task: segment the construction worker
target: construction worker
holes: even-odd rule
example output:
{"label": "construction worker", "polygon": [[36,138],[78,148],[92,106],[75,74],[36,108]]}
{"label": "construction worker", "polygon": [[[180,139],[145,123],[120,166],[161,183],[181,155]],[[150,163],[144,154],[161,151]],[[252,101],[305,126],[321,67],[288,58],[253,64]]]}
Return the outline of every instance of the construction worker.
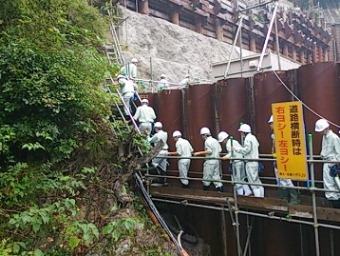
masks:
{"label": "construction worker", "polygon": [[190,76],[188,73],[183,80],[179,82],[179,89],[181,89],[185,88],[189,86],[189,80]]}
{"label": "construction worker", "polygon": [[138,60],[135,58],[133,58],[130,63],[128,63],[121,68],[120,70],[120,74],[127,77],[128,79],[133,80],[137,77],[137,68]]}
{"label": "construction worker", "polygon": [[[163,142],[163,146],[161,150],[157,156],[152,160],[152,164],[156,169],[159,175],[165,176],[166,175],[167,167],[168,163],[166,158],[160,158],[168,155],[168,147],[167,140],[168,136],[167,132],[163,131],[163,126],[161,122],[156,122],[154,126],[155,132],[155,134],[150,138],[149,142],[153,145],[157,145],[158,142],[162,140]],[[164,185],[167,185],[167,181],[165,177],[159,181]]]}
{"label": "construction worker", "polygon": [[[236,186],[236,190],[238,195],[241,195],[248,196],[252,194],[252,192],[248,184],[241,185],[243,184],[238,184],[237,182],[244,182],[246,178],[245,168],[244,163],[243,161],[239,159],[235,159],[230,163],[232,166],[232,180],[236,182],[235,186]],[[237,140],[235,140],[229,136],[227,132],[223,131],[218,134],[218,141],[223,144],[225,144],[225,146],[227,151],[227,155],[223,156],[222,159],[225,160],[233,158],[243,158],[243,154],[236,152],[232,150],[232,146],[239,149],[241,146]]]}
{"label": "construction worker", "polygon": [[166,78],[166,75],[165,74],[161,74],[160,79],[160,80],[157,85],[158,91],[165,90],[163,89],[168,89],[169,87],[169,83]]}
{"label": "construction worker", "polygon": [[200,133],[204,141],[204,147],[205,147],[204,151],[199,151],[194,153],[194,156],[198,156],[205,155],[207,159],[205,160],[203,168],[203,189],[208,191],[211,183],[210,179],[211,180],[216,180],[213,182],[218,192],[223,192],[223,184],[218,180],[221,180],[220,167],[220,160],[216,159],[208,159],[211,158],[216,158],[220,157],[221,147],[217,140],[211,136],[210,130],[206,127],[201,127]]}
{"label": "construction worker", "polygon": [[[291,179],[281,179],[278,177],[278,173],[276,165],[276,161],[273,162],[274,166],[274,171],[277,182],[279,186],[279,195],[281,199],[283,199],[287,200],[290,205],[300,204],[299,194],[297,190],[293,188],[296,186],[293,183]],[[271,150],[274,157],[275,159],[276,157],[275,142],[275,136],[273,132],[274,127],[273,126],[273,116],[271,115],[268,121],[268,123],[270,126],[272,132],[271,136],[272,142],[272,150]]]}
{"label": "construction worker", "polygon": [[136,89],[136,84],[131,80],[126,79],[126,77],[122,75],[118,75],[117,80],[120,85],[120,91],[122,95],[124,103],[124,111],[126,116],[128,116],[132,111],[131,106],[131,102],[134,96],[135,91],[137,88]]}
{"label": "construction worker", "polygon": [[188,171],[190,166],[191,159],[189,158],[184,158],[187,157],[191,157],[192,155],[193,149],[189,141],[183,138],[182,139],[182,135],[180,131],[177,130],[173,132],[173,137],[176,143],[176,151],[167,153],[170,155],[177,155],[181,157],[183,157],[182,158],[178,160],[178,167],[180,180],[183,188],[189,188],[189,180],[187,179],[188,175]]}
{"label": "construction worker", "polygon": [[139,130],[142,132],[146,131],[145,130],[149,131],[149,136],[152,130],[152,125],[155,119],[156,119],[156,115],[154,110],[153,108],[149,106],[149,101],[146,99],[142,99],[141,102],[142,105],[138,107],[134,116],[133,115],[134,120],[138,121],[139,123]]}
{"label": "construction worker", "polygon": [[[327,120],[323,119],[318,119],[315,124],[315,131],[323,134],[322,143],[322,147],[320,155],[323,160],[330,161],[340,161],[340,140],[338,136],[329,128],[329,124]],[[340,191],[336,184],[334,177],[330,176],[330,171],[331,167],[335,165],[334,163],[327,163],[327,162],[323,164],[323,185],[325,189],[330,190],[335,190]],[[332,205],[333,208],[340,208],[340,192],[325,192],[325,196],[329,201]]]}
{"label": "construction worker", "polygon": [[244,158],[248,158],[245,161],[245,167],[247,176],[249,183],[254,183],[250,186],[255,197],[264,197],[264,187],[260,184],[263,184],[259,178],[259,165],[258,160],[250,160],[259,158],[259,153],[258,149],[259,147],[259,143],[257,139],[251,132],[251,127],[247,124],[241,124],[238,130],[241,134],[241,137],[244,136],[244,140],[243,145],[239,149],[234,146],[231,148],[236,152],[242,154]]}

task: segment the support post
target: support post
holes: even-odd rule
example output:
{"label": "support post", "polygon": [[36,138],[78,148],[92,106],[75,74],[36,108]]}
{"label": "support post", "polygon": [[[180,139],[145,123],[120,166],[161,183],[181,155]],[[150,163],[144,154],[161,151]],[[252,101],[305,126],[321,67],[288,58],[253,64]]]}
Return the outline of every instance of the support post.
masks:
{"label": "support post", "polygon": [[221,22],[222,21],[218,18],[216,18],[215,21],[215,29],[216,39],[220,41],[223,41],[223,30]]}
{"label": "support post", "polygon": [[249,42],[250,46],[250,51],[256,52],[256,40],[254,35],[250,35],[250,44]]}
{"label": "support post", "polygon": [[199,18],[196,19],[196,25],[195,23],[196,28],[196,32],[202,34],[203,31],[202,20]]}
{"label": "support post", "polygon": [[306,51],[302,50],[300,52],[300,62],[302,65],[306,64],[305,59],[305,52]]}
{"label": "support post", "polygon": [[173,24],[179,25],[179,12],[178,8],[176,8],[172,10],[171,16],[171,20]]}
{"label": "support post", "polygon": [[140,8],[140,13],[148,15],[149,13],[149,9],[148,0],[143,0],[138,3],[140,3],[140,7],[139,10]]}
{"label": "support post", "polygon": [[238,26],[234,40],[232,47],[232,49],[230,51],[229,58],[228,62],[227,67],[224,74],[224,78],[225,80],[227,76],[230,68],[231,61],[232,55],[238,39],[238,37],[242,27],[243,21],[244,16],[241,16],[239,20],[239,22]]}
{"label": "support post", "polygon": [[[317,209],[316,200],[316,196],[315,185],[314,168],[314,164],[312,161],[310,164],[311,185],[310,189],[312,194],[312,200],[313,214],[314,228],[315,248],[315,254],[316,256],[320,256],[319,239],[318,227],[317,212],[316,207]],[[308,134],[308,145],[310,157],[310,160],[313,160],[313,149],[312,134]]]}

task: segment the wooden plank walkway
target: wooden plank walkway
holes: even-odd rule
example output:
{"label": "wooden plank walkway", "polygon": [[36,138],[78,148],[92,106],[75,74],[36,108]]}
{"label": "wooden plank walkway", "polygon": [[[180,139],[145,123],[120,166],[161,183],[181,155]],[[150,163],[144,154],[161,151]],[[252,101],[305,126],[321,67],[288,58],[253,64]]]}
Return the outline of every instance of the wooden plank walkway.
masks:
{"label": "wooden plank walkway", "polygon": [[[181,201],[191,203],[200,203],[203,205],[220,205],[228,206],[228,201],[233,207],[235,204],[234,198],[231,193],[199,190],[200,189],[186,189],[175,187],[160,187],[150,186],[150,195],[155,198],[172,199],[176,201]],[[256,212],[267,213],[274,212],[277,214],[287,215],[300,218],[309,219],[313,219],[313,209],[312,205],[300,204],[302,205],[289,205],[285,200],[267,197],[263,198],[241,196],[237,196],[239,210],[240,209]],[[330,208],[318,205],[317,208],[317,216],[318,220],[336,222],[340,222],[340,209]],[[310,201],[306,197],[304,201]]]}

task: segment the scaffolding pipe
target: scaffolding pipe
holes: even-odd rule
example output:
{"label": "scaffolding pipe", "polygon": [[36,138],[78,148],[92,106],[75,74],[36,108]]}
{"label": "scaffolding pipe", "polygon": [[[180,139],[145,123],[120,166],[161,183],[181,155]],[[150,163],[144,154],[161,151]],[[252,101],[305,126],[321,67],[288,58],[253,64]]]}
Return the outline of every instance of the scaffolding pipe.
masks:
{"label": "scaffolding pipe", "polygon": [[[312,198],[313,214],[314,226],[315,244],[316,256],[320,256],[319,240],[318,225],[317,214],[316,207],[317,209],[316,200],[316,193],[314,189],[315,188],[315,184],[314,179],[315,181],[314,174],[314,164],[312,163],[310,164],[311,180],[311,188]],[[311,157],[312,159],[313,157],[313,149],[312,134],[308,134],[308,147]]]}
{"label": "scaffolding pipe", "polygon": [[278,6],[276,3],[275,6],[272,16],[273,15],[271,20],[269,26],[267,34],[264,45],[262,49],[262,51],[260,57],[259,64],[258,62],[257,73],[261,68],[264,56],[268,43],[272,29],[275,18],[276,20],[276,15]]}
{"label": "scaffolding pipe", "polygon": [[232,55],[238,39],[239,33],[240,33],[243,22],[244,17],[242,14],[240,17],[238,26],[235,37],[232,47],[231,52],[230,50],[229,58],[228,62],[227,67],[224,74],[224,79],[226,79],[227,75],[228,75],[231,63]]}
{"label": "scaffolding pipe", "polygon": [[280,55],[279,40],[278,31],[277,20],[275,16],[274,23],[275,32],[276,44],[277,51],[278,63],[278,67],[281,72],[281,64]]}
{"label": "scaffolding pipe", "polygon": [[[188,180],[199,181],[219,182],[229,184],[233,184],[233,183],[245,185],[256,185],[259,183],[242,182],[238,182],[227,180],[217,180],[209,179],[195,178],[187,177]],[[310,191],[327,192],[340,192],[337,190],[330,190],[322,188],[311,187],[307,187],[296,186],[292,187],[288,187],[291,189],[302,190]],[[151,177],[149,178],[155,177],[153,178],[158,178],[177,179],[181,179],[180,177],[172,176],[165,176],[159,175],[153,174],[155,175],[149,174],[151,175],[145,175],[146,178]],[[267,187],[278,188],[281,187],[276,184],[270,184],[262,183],[262,186]]]}

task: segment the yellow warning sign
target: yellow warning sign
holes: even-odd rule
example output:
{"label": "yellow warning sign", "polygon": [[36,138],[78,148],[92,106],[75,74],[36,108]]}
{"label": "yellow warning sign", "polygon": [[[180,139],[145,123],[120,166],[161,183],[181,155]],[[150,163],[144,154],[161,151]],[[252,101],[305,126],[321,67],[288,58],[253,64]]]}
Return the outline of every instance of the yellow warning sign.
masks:
{"label": "yellow warning sign", "polygon": [[301,102],[295,101],[297,102],[288,102],[272,104],[273,121],[274,129],[275,142],[276,160],[279,178],[285,179],[302,180],[307,180],[308,178],[306,155],[306,147],[305,132],[304,128],[302,106]]}

